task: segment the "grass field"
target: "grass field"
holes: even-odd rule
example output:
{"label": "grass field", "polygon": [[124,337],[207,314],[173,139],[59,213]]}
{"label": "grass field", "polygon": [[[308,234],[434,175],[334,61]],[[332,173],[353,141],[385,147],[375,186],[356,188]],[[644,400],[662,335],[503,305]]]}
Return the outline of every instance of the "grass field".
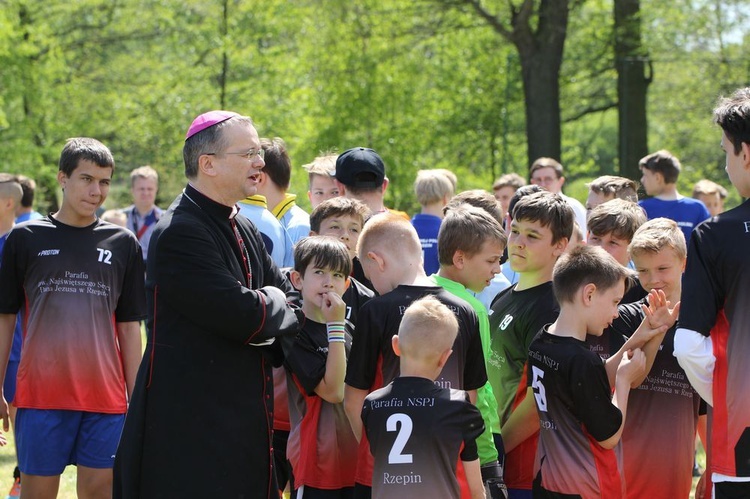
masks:
{"label": "grass field", "polygon": [[[12,433],[7,436],[10,444],[0,449],[0,499],[4,499],[12,484],[12,473],[15,466],[15,447],[12,441]],[[60,485],[60,490],[58,496],[61,499],[76,499],[76,470],[75,466],[68,466],[61,478]],[[705,455],[701,446],[699,450],[698,461],[701,466],[705,466]],[[693,480],[693,487],[695,487],[697,478]],[[694,495],[690,494],[692,499]]]}

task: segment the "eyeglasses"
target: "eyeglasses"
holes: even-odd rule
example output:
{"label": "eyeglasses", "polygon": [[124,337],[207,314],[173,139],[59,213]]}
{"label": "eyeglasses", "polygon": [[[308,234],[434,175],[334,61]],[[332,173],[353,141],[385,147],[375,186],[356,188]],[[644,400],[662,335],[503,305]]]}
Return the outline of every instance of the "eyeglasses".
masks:
{"label": "eyeglasses", "polygon": [[251,161],[255,159],[256,157],[260,157],[260,159],[264,159],[265,155],[265,152],[263,148],[257,150],[253,149],[246,152],[225,152],[207,153],[204,154],[208,155],[218,155],[222,154],[229,155],[236,155],[242,157],[247,160]]}

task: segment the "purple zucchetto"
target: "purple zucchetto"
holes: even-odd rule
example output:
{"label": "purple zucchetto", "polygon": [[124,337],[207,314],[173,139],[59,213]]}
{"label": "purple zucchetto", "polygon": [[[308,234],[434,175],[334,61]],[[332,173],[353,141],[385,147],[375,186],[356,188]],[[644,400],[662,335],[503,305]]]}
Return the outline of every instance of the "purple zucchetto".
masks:
{"label": "purple zucchetto", "polygon": [[239,115],[235,112],[219,110],[215,110],[204,113],[195,118],[188,129],[185,139],[186,140],[205,129]]}

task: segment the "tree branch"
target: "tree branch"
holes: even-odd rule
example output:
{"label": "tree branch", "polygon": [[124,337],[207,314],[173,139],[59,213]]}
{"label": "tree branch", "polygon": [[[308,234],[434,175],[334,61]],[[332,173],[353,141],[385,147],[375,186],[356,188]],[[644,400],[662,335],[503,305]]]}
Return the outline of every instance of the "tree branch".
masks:
{"label": "tree branch", "polygon": [[617,102],[607,102],[600,105],[587,107],[570,117],[563,119],[563,122],[566,123],[574,122],[587,115],[606,111],[617,107]]}
{"label": "tree branch", "polygon": [[472,7],[477,14],[486,21],[488,25],[494,29],[498,33],[511,42],[513,38],[513,33],[504,26],[497,17],[493,15],[482,6],[480,0],[462,0],[463,3]]}

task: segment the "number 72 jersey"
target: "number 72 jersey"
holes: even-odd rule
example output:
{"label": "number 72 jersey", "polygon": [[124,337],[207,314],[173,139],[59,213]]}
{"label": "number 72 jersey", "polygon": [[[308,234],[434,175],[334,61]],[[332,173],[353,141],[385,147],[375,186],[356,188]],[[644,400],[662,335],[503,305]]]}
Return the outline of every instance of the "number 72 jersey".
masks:
{"label": "number 72 jersey", "polygon": [[477,408],[471,404],[465,391],[440,388],[428,379],[416,377],[398,377],[391,383],[367,396],[362,411],[362,418],[374,461],[372,484],[372,495],[373,499],[395,497],[448,497],[459,498],[462,490],[468,490],[460,461],[472,461],[478,459],[475,440],[484,430],[483,420]]}

